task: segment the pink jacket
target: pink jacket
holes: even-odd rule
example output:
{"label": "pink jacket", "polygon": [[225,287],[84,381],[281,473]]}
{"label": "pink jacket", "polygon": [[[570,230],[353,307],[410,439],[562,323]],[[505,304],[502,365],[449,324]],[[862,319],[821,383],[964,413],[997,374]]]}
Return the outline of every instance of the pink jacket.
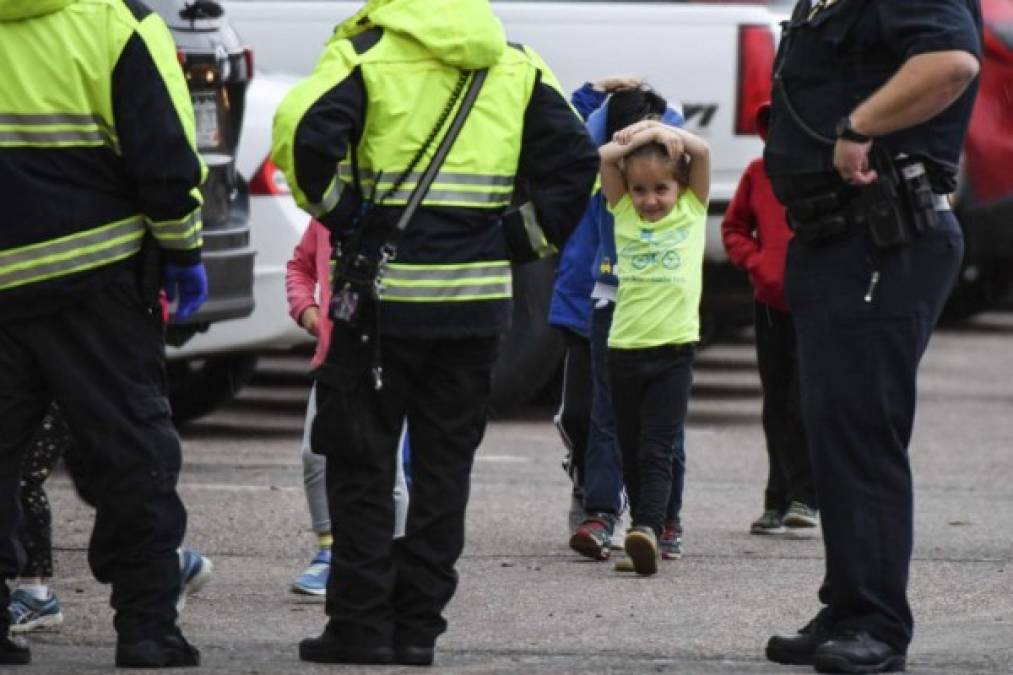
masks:
{"label": "pink jacket", "polygon": [[[321,309],[316,329],[317,345],[310,367],[316,368],[323,362],[327,354],[331,332],[331,322],[326,314],[330,299],[329,269],[331,253],[330,234],[326,227],[312,218],[287,265],[286,280],[286,290],[290,314],[298,325],[300,316],[307,308],[315,306]],[[316,293],[319,287],[319,303]]]}

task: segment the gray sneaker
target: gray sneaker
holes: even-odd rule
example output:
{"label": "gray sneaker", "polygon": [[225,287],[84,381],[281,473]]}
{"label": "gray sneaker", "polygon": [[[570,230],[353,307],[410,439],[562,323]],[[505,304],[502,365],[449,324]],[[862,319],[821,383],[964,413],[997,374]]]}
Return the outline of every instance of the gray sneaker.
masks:
{"label": "gray sneaker", "polygon": [[786,531],[780,511],[775,509],[766,509],[760,517],[751,524],[750,529],[750,534],[759,535],[773,535],[786,533]]}
{"label": "gray sneaker", "polygon": [[791,503],[783,518],[783,525],[791,529],[802,528],[815,528],[818,524],[818,514],[817,510],[803,503],[795,501]]}

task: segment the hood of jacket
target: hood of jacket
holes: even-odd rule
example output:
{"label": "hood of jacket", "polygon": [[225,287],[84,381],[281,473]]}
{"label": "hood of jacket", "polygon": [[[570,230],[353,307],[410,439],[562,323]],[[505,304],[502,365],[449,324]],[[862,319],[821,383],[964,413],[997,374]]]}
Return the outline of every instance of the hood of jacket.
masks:
{"label": "hood of jacket", "polygon": [[502,24],[492,11],[488,0],[369,0],[361,10],[336,28],[334,38],[348,38],[374,27],[407,35],[423,45],[434,57],[451,66],[469,70],[489,67],[497,63],[506,47],[506,40]]}
{"label": "hood of jacket", "polygon": [[10,21],[26,19],[51,13],[59,10],[77,1],[75,0],[0,0],[0,21]]}
{"label": "hood of jacket", "polygon": [[[586,123],[587,128],[595,143],[599,146],[603,145],[610,140],[605,137],[607,126],[607,114],[608,106],[607,102],[602,105],[588,116]],[[666,124],[676,127],[682,127],[684,123],[684,119],[681,113],[669,105],[662,116],[661,121]]]}

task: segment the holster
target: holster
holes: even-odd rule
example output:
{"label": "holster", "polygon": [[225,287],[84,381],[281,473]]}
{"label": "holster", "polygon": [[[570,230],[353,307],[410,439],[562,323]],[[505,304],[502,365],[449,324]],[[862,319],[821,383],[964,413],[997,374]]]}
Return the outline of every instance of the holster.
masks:
{"label": "holster", "polygon": [[791,201],[787,207],[788,222],[798,240],[810,246],[820,245],[835,241],[865,229],[874,247],[883,250],[904,246],[928,230],[938,226],[939,219],[933,204],[933,196],[924,164],[905,157],[894,160],[887,151],[874,149],[870,161],[878,176],[877,180],[868,186],[858,187],[844,185]]}

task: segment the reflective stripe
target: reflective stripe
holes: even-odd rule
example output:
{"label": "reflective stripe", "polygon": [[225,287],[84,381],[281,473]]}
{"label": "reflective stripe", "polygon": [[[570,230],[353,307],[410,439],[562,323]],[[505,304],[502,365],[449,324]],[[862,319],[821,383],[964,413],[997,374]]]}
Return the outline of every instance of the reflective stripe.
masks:
{"label": "reflective stripe", "polygon": [[510,266],[508,262],[502,262],[494,267],[486,268],[442,269],[421,268],[417,269],[407,269],[390,267],[385,276],[385,280],[391,280],[397,282],[471,280],[489,278],[499,279],[502,274],[510,275]]}
{"label": "reflective stripe", "polygon": [[489,261],[487,262],[434,265],[391,264],[385,272],[382,299],[394,301],[460,301],[506,299],[511,298],[512,280],[509,261]]}
{"label": "reflective stripe", "polygon": [[475,285],[432,287],[428,286],[412,287],[398,287],[394,289],[385,289],[381,297],[385,301],[398,301],[419,302],[464,301],[510,299],[512,291],[512,283],[508,280],[500,283]]}
{"label": "reflective stripe", "polygon": [[[515,180],[514,176],[500,175],[489,175],[440,171],[434,182],[455,185],[500,186],[513,186]],[[350,166],[343,164],[338,169],[340,177],[349,182],[354,178]],[[371,181],[375,179],[377,174],[371,169],[360,169],[360,178],[364,181]],[[391,185],[400,175],[400,171],[384,171],[383,176],[387,178],[386,185]],[[422,175],[422,171],[414,171],[406,179],[406,184],[413,184],[418,182]]]}
{"label": "reflective stripe", "polygon": [[[16,127],[0,129],[0,143],[7,144],[34,145],[48,145],[64,143],[77,143],[108,144],[115,148],[117,144],[114,130],[99,116],[88,114],[40,114],[0,113],[0,127]],[[78,127],[69,129],[60,127]]]}
{"label": "reflective stripe", "polygon": [[[427,193],[422,203],[445,202],[451,202],[460,204],[477,206],[508,205],[512,197],[512,193],[506,192],[474,192],[440,189],[433,187]],[[388,197],[390,203],[407,201],[413,191],[413,186],[400,189]]]}
{"label": "reflective stripe", "polygon": [[532,251],[536,254],[538,258],[543,258],[554,253],[558,252],[558,249],[548,241],[539,222],[536,210],[532,202],[526,202],[519,209]]}
{"label": "reflective stripe", "polygon": [[106,265],[134,254],[140,250],[144,229],[142,219],[135,217],[50,241],[0,252],[0,290],[67,275],[80,271]]}
{"label": "reflective stripe", "polygon": [[320,202],[315,203],[311,202],[307,204],[307,211],[313,216],[318,217],[322,216],[334,209],[338,202],[341,194],[344,188],[344,183],[335,176],[326,190]]}
{"label": "reflective stripe", "polygon": [[106,144],[107,140],[106,136],[98,131],[4,131],[0,130],[0,143],[7,143],[11,142],[30,145],[47,145],[70,142],[86,142],[102,144]]}
{"label": "reflective stripe", "polygon": [[146,220],[152,233],[163,247],[172,249],[185,250],[195,248],[201,244],[202,239],[200,235],[202,228],[201,210],[198,209],[182,219],[173,221],[157,221]]}

